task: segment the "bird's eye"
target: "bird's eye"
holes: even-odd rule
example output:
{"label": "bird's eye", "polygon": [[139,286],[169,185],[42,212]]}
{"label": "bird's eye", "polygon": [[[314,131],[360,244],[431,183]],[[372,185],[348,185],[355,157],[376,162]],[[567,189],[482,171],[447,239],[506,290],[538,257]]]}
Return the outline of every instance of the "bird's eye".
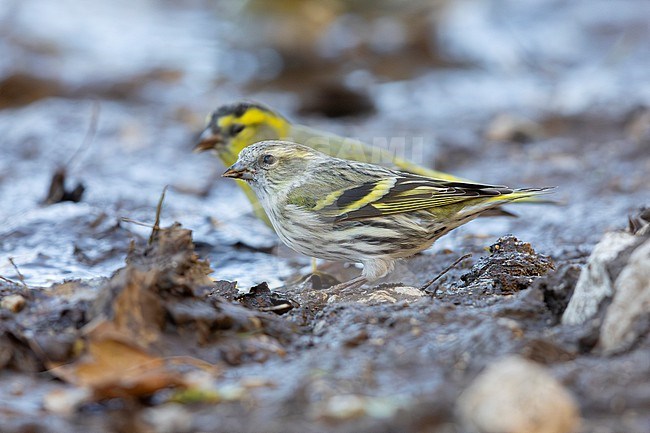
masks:
{"label": "bird's eye", "polygon": [[276,157],[272,156],[274,155],[267,154],[261,157],[263,165],[269,166],[272,165],[276,162]]}
{"label": "bird's eye", "polygon": [[234,124],[230,127],[230,131],[229,131],[231,136],[235,136],[238,134],[245,128],[244,125],[240,124]]}

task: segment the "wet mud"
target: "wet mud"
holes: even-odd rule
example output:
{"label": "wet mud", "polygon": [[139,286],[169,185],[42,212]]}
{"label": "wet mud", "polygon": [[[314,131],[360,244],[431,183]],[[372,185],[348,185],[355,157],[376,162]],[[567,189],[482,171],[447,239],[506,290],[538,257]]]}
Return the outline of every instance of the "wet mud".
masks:
{"label": "wet mud", "polygon": [[[507,33],[492,9],[474,1],[450,3],[427,13],[378,9],[383,20],[359,10],[320,10],[328,20],[313,22],[311,10],[270,11],[253,1],[243,11],[195,2],[162,3],[127,11],[100,0],[82,20],[44,0],[29,0],[1,9],[0,79],[0,432],[172,431],[293,432],[434,432],[503,431],[646,432],[650,427],[649,240],[650,115],[648,6],[628,0],[619,8],[568,2],[503,2],[509,25]],[[232,181],[218,177],[224,169],[214,157],[191,153],[206,114],[217,106],[244,98],[262,101],[301,123],[399,150],[408,159],[473,180],[513,186],[556,186],[549,203],[507,206],[514,217],[483,217],[441,238],[430,250],[399,262],[391,276],[353,291],[331,291],[331,286],[360,274],[353,264],[319,262],[315,273],[310,260],[282,246],[273,232],[254,217],[250,205]],[[283,27],[295,22],[304,38],[270,38],[256,20],[273,15]],[[348,29],[357,46],[350,48],[325,28]],[[87,38],[70,37],[56,23],[75,25]],[[111,29],[119,21],[132,30],[118,38]],[[400,35],[389,45],[383,34]],[[286,68],[270,68],[279,57]]]}

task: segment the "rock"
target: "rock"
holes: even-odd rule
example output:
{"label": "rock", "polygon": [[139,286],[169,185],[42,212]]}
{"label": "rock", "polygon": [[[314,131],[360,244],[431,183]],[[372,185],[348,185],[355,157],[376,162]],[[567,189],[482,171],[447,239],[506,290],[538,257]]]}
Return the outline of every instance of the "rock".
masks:
{"label": "rock", "polygon": [[650,238],[636,248],[630,257],[627,264],[620,273],[614,284],[614,296],[611,304],[607,309],[601,329],[599,345],[606,353],[613,353],[629,348],[643,333],[647,332],[650,326]]}
{"label": "rock", "polygon": [[145,423],[151,427],[153,432],[158,433],[163,433],[186,432],[191,431],[192,421],[192,416],[186,408],[179,404],[170,403],[158,407],[154,407],[146,409],[141,413],[141,418]]}
{"label": "rock", "polygon": [[326,304],[343,303],[358,303],[371,305],[386,304],[397,304],[403,302],[412,303],[428,295],[418,288],[405,285],[401,283],[387,283],[376,286],[364,287],[351,290],[334,287],[330,287],[318,290],[309,290],[294,294],[296,300],[303,306],[308,306],[311,308],[322,309]]}
{"label": "rock", "polygon": [[567,433],[576,431],[580,422],[579,412],[574,397],[541,365],[517,356],[512,356],[497,361],[480,374],[468,388],[463,392],[458,401],[458,409],[461,419],[467,430],[485,433]]}
{"label": "rock", "polygon": [[594,343],[607,354],[617,353],[628,348],[650,329],[650,213],[647,208],[641,208],[637,214],[629,218],[629,228],[627,232],[620,231],[607,233],[595,248],[580,275],[574,293],[562,318],[562,323],[571,325],[578,324],[583,325],[587,322],[598,331]]}
{"label": "rock", "polygon": [[412,402],[406,401],[402,398],[387,398],[367,396],[351,395],[334,395],[315,407],[315,417],[331,421],[347,421],[358,418],[367,417],[382,419],[388,419],[395,415],[397,411]]}
{"label": "rock", "polygon": [[386,284],[368,288],[361,288],[353,290],[337,290],[336,292],[324,290],[320,292],[329,294],[327,301],[329,303],[333,303],[352,302],[372,305],[383,304],[396,304],[402,302],[414,302],[427,295],[426,293],[418,288],[402,285],[404,284]]}
{"label": "rock", "polygon": [[324,406],[321,416],[332,419],[347,420],[364,416],[366,413],[365,401],[363,397],[352,395],[337,395],[331,397]]}
{"label": "rock", "polygon": [[601,304],[605,300],[612,297],[614,293],[613,282],[608,267],[621,254],[639,242],[639,238],[627,232],[608,232],[596,246],[588,260],[587,264],[581,273],[572,296],[562,318],[562,323],[567,325],[582,324],[596,315]]}
{"label": "rock", "polygon": [[9,295],[2,298],[0,302],[0,308],[6,309],[14,313],[18,313],[23,309],[26,303],[25,299],[22,295],[16,294],[12,294],[14,295]]}
{"label": "rock", "polygon": [[43,398],[43,407],[46,411],[69,416],[75,413],[82,404],[88,401],[92,392],[89,388],[71,388],[67,389],[58,389],[46,394]]}

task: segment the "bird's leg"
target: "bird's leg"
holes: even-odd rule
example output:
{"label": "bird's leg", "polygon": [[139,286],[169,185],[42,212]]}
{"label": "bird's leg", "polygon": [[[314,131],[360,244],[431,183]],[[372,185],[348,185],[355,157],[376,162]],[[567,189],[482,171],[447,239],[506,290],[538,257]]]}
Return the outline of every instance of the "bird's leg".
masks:
{"label": "bird's leg", "polygon": [[311,260],[312,270],[312,274],[316,274],[318,273],[317,264],[317,259],[314,257],[312,257]]}
{"label": "bird's leg", "polygon": [[361,275],[348,281],[334,285],[326,289],[329,293],[336,294],[340,293],[344,291],[353,290],[358,288],[369,282],[373,281],[384,276],[394,268],[394,260],[380,259],[372,259],[374,260],[363,261],[364,267]]}

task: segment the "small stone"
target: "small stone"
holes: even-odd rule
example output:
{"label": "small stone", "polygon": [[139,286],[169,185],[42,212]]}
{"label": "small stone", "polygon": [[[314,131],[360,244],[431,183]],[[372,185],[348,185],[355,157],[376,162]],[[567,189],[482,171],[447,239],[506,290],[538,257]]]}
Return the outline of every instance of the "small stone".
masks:
{"label": "small stone", "polygon": [[0,307],[8,310],[14,313],[18,313],[25,307],[26,301],[23,296],[18,294],[4,296],[0,302]]}
{"label": "small stone", "polygon": [[142,420],[152,428],[155,433],[171,433],[192,431],[192,416],[187,409],[180,404],[170,403],[164,405],[147,409],[142,412]]}
{"label": "small stone", "polygon": [[327,328],[327,322],[324,320],[320,320],[314,325],[313,330],[313,335],[319,336],[324,334]]}
{"label": "small stone", "polygon": [[92,392],[87,388],[70,388],[68,389],[64,389],[56,390],[45,395],[43,399],[43,406],[46,411],[56,414],[70,416],[84,403],[90,400]]}
{"label": "small stone", "polygon": [[648,331],[650,318],[650,239],[634,250],[627,264],[618,276],[614,284],[614,296],[612,302],[608,308],[602,325],[599,344],[605,353],[614,353],[629,347],[644,333]]}
{"label": "small stone", "polygon": [[608,265],[614,261],[622,252],[635,244],[639,240],[634,235],[624,232],[610,232],[605,234],[601,241],[595,247],[580,275],[576,287],[562,318],[562,323],[569,325],[581,324],[593,318],[598,312],[600,304],[614,293],[613,283],[608,272]]}
{"label": "small stone", "polygon": [[370,417],[378,419],[389,419],[394,416],[398,410],[413,403],[396,396],[388,398],[354,395],[334,395],[325,401],[317,410],[317,417],[332,421],[346,421],[363,417]]}
{"label": "small stone", "polygon": [[480,374],[468,388],[461,395],[458,402],[458,409],[461,419],[467,430],[483,433],[568,433],[577,431],[580,421],[579,414],[576,402],[569,392],[541,365],[517,356],[512,356],[497,361]]}
{"label": "small stone", "polygon": [[347,420],[364,416],[366,413],[366,404],[363,398],[364,397],[352,395],[338,395],[330,398],[325,405],[322,415],[326,418],[342,420]]}

